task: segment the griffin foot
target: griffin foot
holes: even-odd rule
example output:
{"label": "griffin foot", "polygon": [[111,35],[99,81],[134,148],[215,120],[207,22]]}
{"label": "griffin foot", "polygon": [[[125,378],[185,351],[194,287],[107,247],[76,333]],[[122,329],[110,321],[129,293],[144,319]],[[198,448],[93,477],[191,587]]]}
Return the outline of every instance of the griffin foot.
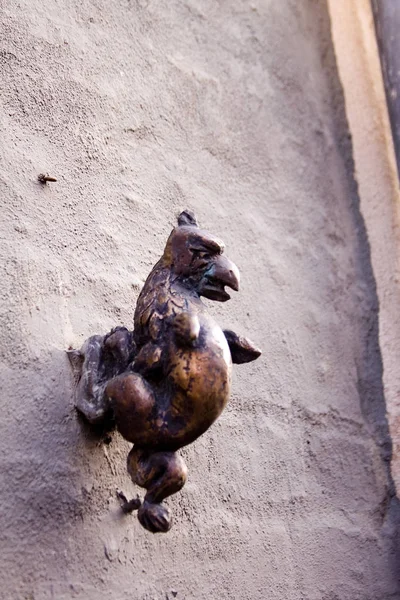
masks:
{"label": "griffin foot", "polygon": [[166,533],[172,527],[172,518],[169,509],[161,504],[144,501],[138,511],[138,517],[139,521],[144,528],[153,533],[161,532]]}

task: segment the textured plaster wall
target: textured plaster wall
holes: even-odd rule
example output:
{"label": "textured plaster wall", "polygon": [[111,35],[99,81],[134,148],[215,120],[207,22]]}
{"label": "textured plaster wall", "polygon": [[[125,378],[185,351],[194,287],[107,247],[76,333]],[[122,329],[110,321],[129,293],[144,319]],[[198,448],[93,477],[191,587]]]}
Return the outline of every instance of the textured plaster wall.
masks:
{"label": "textured plaster wall", "polygon": [[[386,423],[378,333],[378,305],[368,246],[353,173],[352,150],[333,52],[327,8],[323,1],[147,1],[1,0],[0,61],[0,190],[1,312],[0,344],[2,392],[0,467],[1,597],[5,599],[155,600],[205,598],[259,600],[390,600],[400,598],[398,540],[399,512],[388,467],[391,449]],[[242,290],[227,305],[209,307],[223,325],[250,335],[265,350],[260,362],[236,368],[232,401],[223,416],[202,438],[183,452],[189,468],[189,481],[181,494],[169,500],[177,522],[168,535],[152,536],[140,527],[135,517],[120,517],[115,488],[134,493],[124,468],[128,445],[116,433],[108,445],[79,423],[73,408],[73,384],[64,349],[78,345],[89,335],[132,322],[134,302],[144,278],[162,250],[177,211],[188,206],[196,210],[200,222],[226,240],[228,254],[242,271]],[[35,179],[44,170],[59,180],[42,188]]]}
{"label": "textured plaster wall", "polygon": [[400,491],[400,287],[400,198],[398,175],[391,132],[370,0],[360,0],[354,4],[343,0],[329,0],[333,37],[340,78],[343,83],[347,115],[352,134],[356,177],[358,181],[362,212],[364,216],[371,248],[371,259],[375,276],[379,301],[379,338],[383,363],[383,380],[390,432],[393,443],[392,472],[398,495]]}

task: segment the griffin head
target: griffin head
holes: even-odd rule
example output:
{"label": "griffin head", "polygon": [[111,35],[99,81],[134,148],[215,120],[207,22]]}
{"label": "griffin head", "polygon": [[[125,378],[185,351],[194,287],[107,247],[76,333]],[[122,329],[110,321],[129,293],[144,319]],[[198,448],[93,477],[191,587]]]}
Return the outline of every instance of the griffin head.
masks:
{"label": "griffin head", "polygon": [[225,290],[225,285],[238,292],[240,276],[239,271],[235,264],[223,256],[224,248],[223,242],[208,231],[199,228],[194,214],[189,211],[184,211],[178,218],[178,225],[169,236],[163,255],[163,263],[169,266],[172,274],[179,283],[197,292],[199,296],[222,302],[229,300],[230,296]]}

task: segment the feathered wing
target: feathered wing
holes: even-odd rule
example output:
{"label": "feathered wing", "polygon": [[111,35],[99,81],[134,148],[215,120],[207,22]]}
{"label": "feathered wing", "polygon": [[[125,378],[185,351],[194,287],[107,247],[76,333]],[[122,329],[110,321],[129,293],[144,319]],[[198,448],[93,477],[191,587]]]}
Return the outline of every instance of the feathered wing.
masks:
{"label": "feathered wing", "polygon": [[134,335],[136,343],[140,347],[151,341],[154,343],[162,339],[168,319],[185,308],[185,302],[183,298],[173,293],[171,289],[171,272],[169,268],[158,263],[154,268],[147,280],[138,299],[134,319]]}

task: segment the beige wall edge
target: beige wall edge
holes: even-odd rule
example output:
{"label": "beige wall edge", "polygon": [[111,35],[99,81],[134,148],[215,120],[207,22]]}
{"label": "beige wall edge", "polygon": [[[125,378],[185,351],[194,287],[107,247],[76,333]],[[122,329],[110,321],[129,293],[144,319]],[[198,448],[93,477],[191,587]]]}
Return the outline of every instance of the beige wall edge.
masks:
{"label": "beige wall edge", "polygon": [[383,380],[390,434],[393,442],[392,473],[398,496],[400,492],[400,278],[399,256],[400,252],[400,198],[396,164],[372,13],[369,0],[359,0],[353,3],[346,0],[328,0],[333,40],[339,74],[343,87],[348,121],[352,136],[356,178],[358,183],[361,207],[370,243],[372,265],[376,281],[379,304],[379,339],[383,363]]}

